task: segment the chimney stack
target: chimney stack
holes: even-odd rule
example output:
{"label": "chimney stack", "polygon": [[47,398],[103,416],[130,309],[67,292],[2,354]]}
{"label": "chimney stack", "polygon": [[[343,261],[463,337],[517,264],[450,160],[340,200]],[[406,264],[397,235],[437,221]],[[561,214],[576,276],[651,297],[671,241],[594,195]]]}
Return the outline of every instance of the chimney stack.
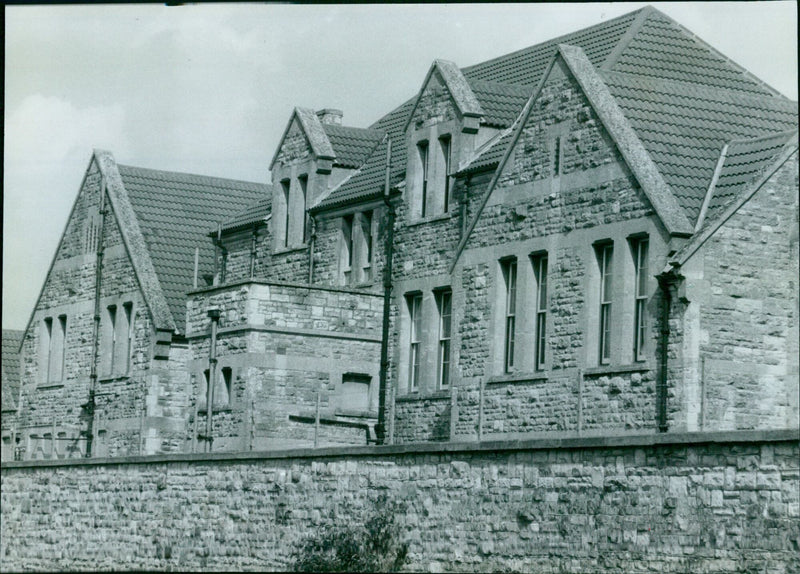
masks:
{"label": "chimney stack", "polygon": [[326,108],[316,112],[317,116],[318,116],[321,123],[325,124],[336,125],[342,125],[343,112],[342,110],[330,108]]}

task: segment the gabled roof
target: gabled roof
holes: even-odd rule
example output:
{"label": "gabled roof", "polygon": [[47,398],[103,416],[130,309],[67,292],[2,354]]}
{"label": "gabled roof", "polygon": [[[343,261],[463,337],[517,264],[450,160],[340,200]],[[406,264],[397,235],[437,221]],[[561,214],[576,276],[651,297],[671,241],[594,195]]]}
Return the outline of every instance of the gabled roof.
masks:
{"label": "gabled roof", "polygon": [[[232,232],[247,228],[251,228],[255,225],[264,224],[270,219],[271,215],[272,200],[271,193],[272,186],[266,184],[267,190],[267,195],[250,204],[240,211],[234,214],[220,224],[222,232]],[[219,228],[215,228],[209,231],[209,235],[216,235]]]}
{"label": "gabled roof", "polygon": [[321,122],[314,111],[306,108],[296,107],[293,111],[271,161],[269,167],[271,170],[278,158],[284,140],[296,118],[307,139],[316,157],[323,159],[334,159],[335,153]]}
{"label": "gabled roof", "polygon": [[604,82],[629,121],[688,217],[694,222],[697,218],[722,147],[733,138],[752,137],[794,129],[797,124],[797,103],[784,98],[706,86],[698,84],[611,72],[601,72]]}
{"label": "gabled roof", "polygon": [[793,130],[776,134],[744,140],[734,140],[729,143],[717,182],[712,192],[707,211],[705,221],[710,224],[724,211],[725,207],[741,195],[751,182],[755,180],[767,167],[774,163],[789,142],[797,139],[797,131]]}
{"label": "gabled roof", "polygon": [[20,377],[20,346],[24,335],[24,331],[18,330],[2,329],[2,382],[2,411],[4,412],[16,410],[19,393]]}
{"label": "gabled roof", "polygon": [[[797,126],[797,105],[709,46],[671,18],[649,6],[616,18],[461,70],[484,112],[482,122],[493,127],[507,128],[518,118],[527,99],[542,77],[561,43],[581,48],[592,68],[602,81],[656,169],[653,173],[664,185],[690,223],[696,222],[723,144],[735,138],[751,138],[793,129]],[[386,115],[371,127],[387,131],[393,145],[392,179],[405,172],[406,163],[405,130],[418,95]],[[504,150],[498,142],[477,155],[461,173],[470,173],[497,165]],[[376,191],[365,191],[363,178],[352,178],[341,185],[337,195],[356,201]],[[346,188],[358,185],[360,190]]]}
{"label": "gabled roof", "polygon": [[455,63],[449,61],[436,59],[432,64],[425,78],[402,131],[406,131],[408,124],[411,120],[423,94],[434,72],[438,72],[459,112],[462,116],[471,117],[480,117],[484,115],[483,109],[462,72]]}
{"label": "gabled roof", "polygon": [[514,133],[513,128],[507,128],[476,151],[475,155],[464,164],[455,175],[462,176],[497,167],[510,143]]}
{"label": "gabled roof", "polygon": [[323,124],[321,124],[335,153],[334,165],[349,168],[357,168],[362,165],[384,136],[385,131],[329,124]]}
{"label": "gabled roof", "polygon": [[185,333],[186,294],[193,289],[194,248],[200,248],[200,273],[213,269],[213,247],[205,234],[218,222],[229,218],[257,200],[269,196],[270,186],[265,184],[119,165],[119,172],[140,229],[159,284],[168,306],[168,310],[178,332]]}

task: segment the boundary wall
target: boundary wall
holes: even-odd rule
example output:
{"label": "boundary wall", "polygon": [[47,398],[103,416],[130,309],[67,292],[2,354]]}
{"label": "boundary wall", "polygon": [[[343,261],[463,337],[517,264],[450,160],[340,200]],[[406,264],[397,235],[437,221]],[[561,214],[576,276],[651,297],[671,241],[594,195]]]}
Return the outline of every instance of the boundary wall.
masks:
{"label": "boundary wall", "polygon": [[275,452],[225,453],[10,463],[2,464],[2,530],[0,534],[0,570],[285,570],[290,566],[294,544],[325,525],[353,520],[383,496],[406,503],[400,519],[410,545],[408,571],[660,572],[800,572],[800,431],[781,431],[744,431],[485,442],[326,448]]}

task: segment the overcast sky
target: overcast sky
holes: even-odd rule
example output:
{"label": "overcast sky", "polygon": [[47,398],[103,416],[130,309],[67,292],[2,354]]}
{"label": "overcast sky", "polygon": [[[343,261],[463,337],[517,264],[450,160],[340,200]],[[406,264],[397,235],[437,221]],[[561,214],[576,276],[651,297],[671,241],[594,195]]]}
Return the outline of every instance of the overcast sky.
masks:
{"label": "overcast sky", "polygon": [[[645,3],[576,4],[332,5],[195,5],[5,6],[5,125],[3,247],[3,328],[24,329],[39,292],[94,147],[112,151],[118,163],[263,182],[269,182],[268,164],[294,106],[343,109],[345,124],[364,128],[417,92],[433,58],[449,59],[464,67],[627,13]],[[723,3],[651,3],[792,100],[797,100],[797,16],[795,1]]]}

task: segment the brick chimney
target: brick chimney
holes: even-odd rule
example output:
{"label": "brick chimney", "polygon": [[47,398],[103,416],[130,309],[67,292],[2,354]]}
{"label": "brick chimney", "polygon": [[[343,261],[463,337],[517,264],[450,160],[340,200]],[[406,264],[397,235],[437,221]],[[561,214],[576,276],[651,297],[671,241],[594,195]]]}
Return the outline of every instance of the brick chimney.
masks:
{"label": "brick chimney", "polygon": [[320,122],[324,124],[338,125],[342,125],[343,112],[342,110],[330,108],[326,108],[316,112],[316,114],[319,118]]}

